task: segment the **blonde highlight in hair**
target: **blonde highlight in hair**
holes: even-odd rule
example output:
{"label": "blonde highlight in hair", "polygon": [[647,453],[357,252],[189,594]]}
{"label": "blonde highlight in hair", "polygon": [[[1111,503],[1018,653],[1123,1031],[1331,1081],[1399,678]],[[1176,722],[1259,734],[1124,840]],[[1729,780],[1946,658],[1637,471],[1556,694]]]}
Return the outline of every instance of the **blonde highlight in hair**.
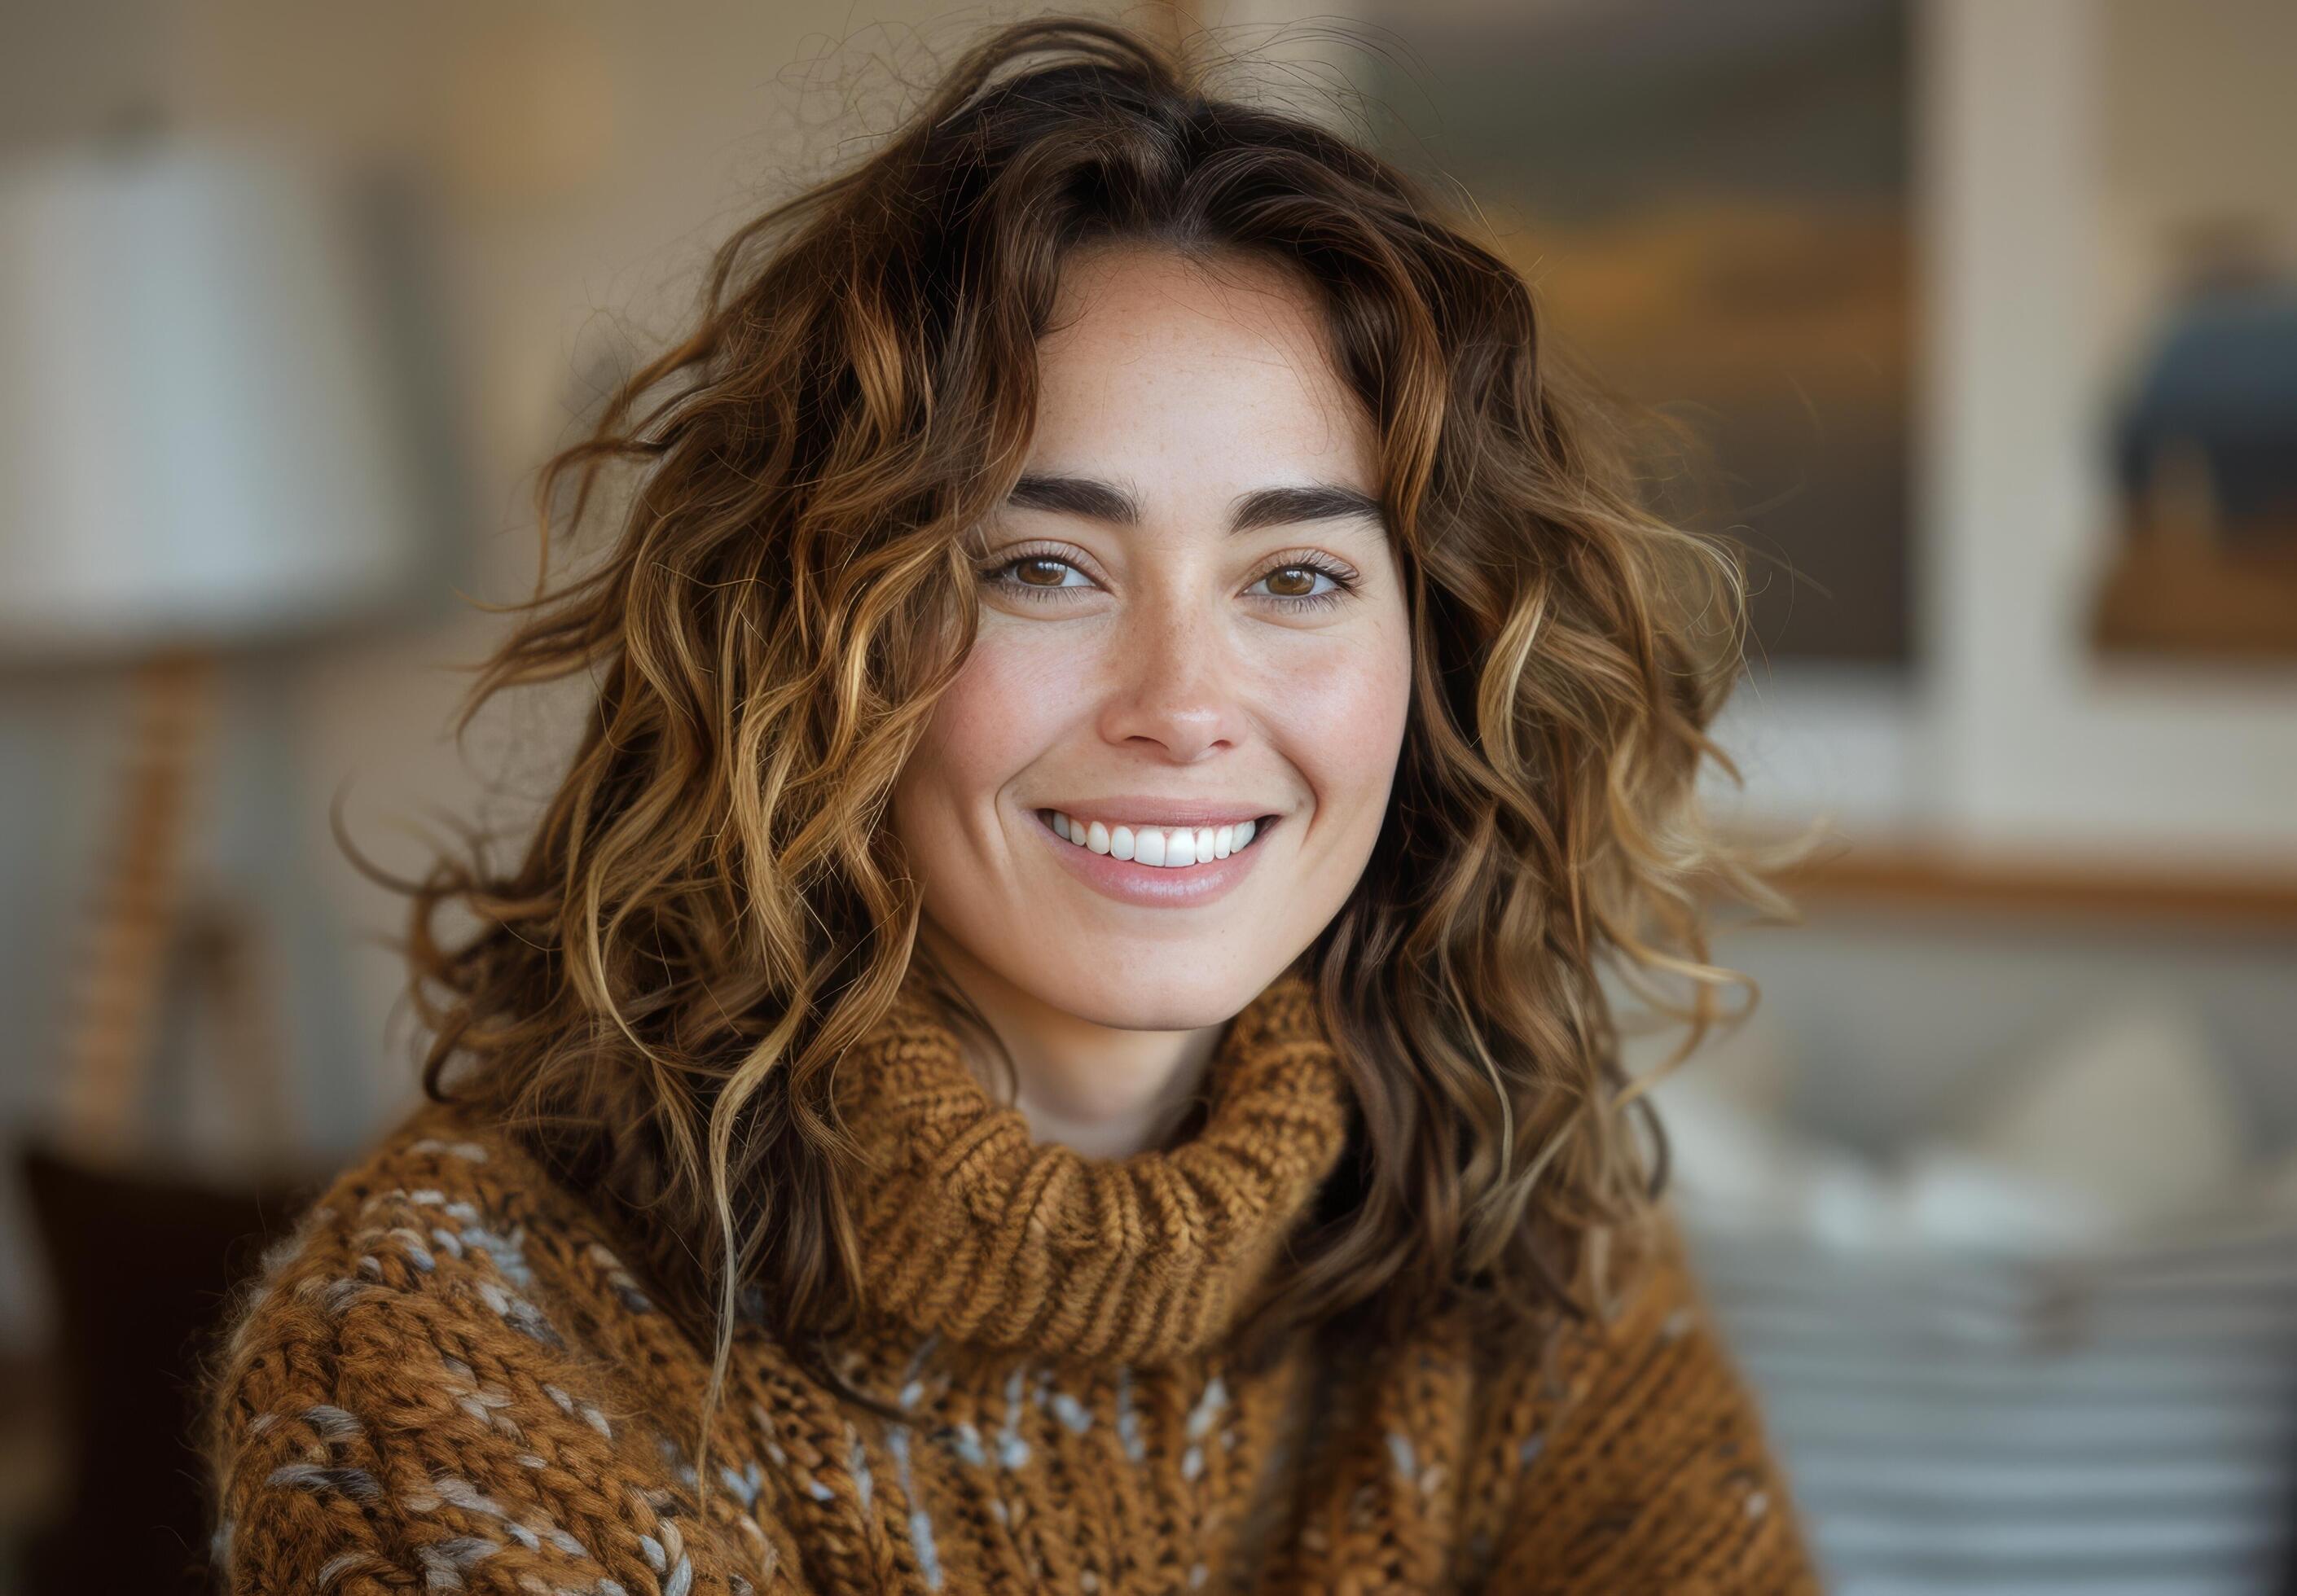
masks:
{"label": "blonde highlight in hair", "polygon": [[[1353,895],[1305,956],[1363,1115],[1286,1285],[1244,1329],[1256,1347],[1293,1326],[1348,1319],[1390,1330],[1442,1294],[1519,1312],[1579,1312],[1615,1238],[1633,1235],[1664,1185],[1664,1141],[1638,1142],[1602,971],[1653,991],[1688,982],[1693,1040],[1730,975],[1708,961],[1704,907],[1715,893],[1774,906],[1759,878],[1709,831],[1693,790],[1744,637],[1740,572],[1728,555],[1643,509],[1625,443],[1546,350],[1526,284],[1390,165],[1300,118],[1206,95],[1184,57],[1104,21],[1052,18],[1007,26],[966,53],[912,117],[858,164],[750,222],[718,251],[691,333],[619,386],[589,435],[547,462],[539,485],[546,571],[553,519],[583,524],[610,470],[635,480],[612,545],[586,573],[506,608],[523,617],[479,669],[457,730],[502,689],[588,673],[597,687],[580,743],[515,867],[443,851],[418,881],[383,879],[408,893],[413,1000],[431,1030],[425,1090],[480,1104],[624,1218],[665,1303],[716,1346],[704,1445],[746,1288],[768,1328],[840,1388],[821,1349],[861,1312],[859,1246],[840,1178],[856,1151],[829,1107],[836,1064],[882,1017],[918,951],[919,892],[886,817],[891,789],[973,641],[976,576],[962,541],[1018,477],[1034,420],[1035,350],[1070,251],[1109,241],[1285,264],[1323,309],[1338,370],[1374,418],[1414,640],[1412,703],[1386,826]],[[434,924],[449,902],[476,915],[477,930],[451,941]]]}

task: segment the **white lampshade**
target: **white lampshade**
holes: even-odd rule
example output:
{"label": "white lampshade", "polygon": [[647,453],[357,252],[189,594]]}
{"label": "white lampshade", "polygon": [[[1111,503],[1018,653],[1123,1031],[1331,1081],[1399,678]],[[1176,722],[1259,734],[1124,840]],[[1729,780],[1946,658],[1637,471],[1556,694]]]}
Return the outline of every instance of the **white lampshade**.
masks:
{"label": "white lampshade", "polygon": [[278,155],[167,144],[49,155],[0,170],[0,654],[17,658],[102,655],[183,644],[225,646],[323,629],[402,598],[423,560],[408,428],[394,396],[372,281],[342,194],[323,175]]}

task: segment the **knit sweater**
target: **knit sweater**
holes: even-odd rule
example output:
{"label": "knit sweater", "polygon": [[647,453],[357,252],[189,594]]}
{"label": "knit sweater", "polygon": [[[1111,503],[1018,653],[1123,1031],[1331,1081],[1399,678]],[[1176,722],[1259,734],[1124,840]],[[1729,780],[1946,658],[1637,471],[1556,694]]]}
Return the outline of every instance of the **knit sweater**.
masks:
{"label": "knit sweater", "polygon": [[712,1350],[680,1330],[590,1195],[564,1188],[506,1131],[455,1105],[427,1104],[339,1178],[271,1255],[220,1349],[202,1436],[217,1508],[211,1557],[220,1586],[235,1592],[465,1592],[605,1596],[853,1596],[865,1592],[1770,1592],[1818,1588],[1762,1423],[1684,1264],[1674,1230],[1618,1317],[1497,1337],[1441,1308],[1385,1355],[1342,1357],[1303,1330],[1254,1370],[1230,1355],[1239,1315],[1280,1280],[1283,1248],[1345,1150],[1354,1102],[1305,980],[1288,971],[1236,1018],[1211,1064],[1203,1119],[1179,1144],[1105,1159],[1043,1140],[977,1081],[952,1034],[912,990],[836,1070],[839,1110],[871,1158],[852,1189],[863,1248],[863,1325],[839,1344],[840,1373],[907,1416],[891,1423],[811,1380],[770,1335],[750,1294],[706,1452],[712,1486],[698,1508],[694,1441]]}

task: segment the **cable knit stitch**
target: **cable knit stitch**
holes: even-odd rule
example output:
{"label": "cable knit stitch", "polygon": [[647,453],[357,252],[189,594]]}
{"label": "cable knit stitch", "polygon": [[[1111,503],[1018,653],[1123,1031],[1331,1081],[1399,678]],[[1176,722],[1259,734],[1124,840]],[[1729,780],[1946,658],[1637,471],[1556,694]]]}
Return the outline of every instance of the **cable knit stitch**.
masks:
{"label": "cable knit stitch", "polygon": [[1343,1152],[1352,1104],[1305,978],[1288,971],[1237,1018],[1213,1064],[1205,1123],[1177,1146],[1107,1160],[1032,1139],[1024,1116],[994,1102],[933,1012],[909,989],[872,1039],[839,1063],[839,1106],[872,1161],[854,1189],[864,1252],[864,1328],[841,1348],[844,1376],[910,1417],[893,1424],[832,1396],[771,1342],[750,1299],[710,1444],[706,1512],[687,1449],[711,1359],[660,1310],[585,1197],[560,1187],[508,1136],[454,1105],[427,1105],[341,1177],[273,1255],[228,1337],[202,1436],[218,1508],[211,1556],[220,1587],[236,1592],[466,1592],[598,1596],[902,1592],[1815,1592],[1800,1533],[1757,1415],[1672,1239],[1616,1322],[1483,1345],[1455,1310],[1431,1313],[1410,1342],[1371,1366],[1344,1366],[1304,1331],[1271,1368],[1247,1372],[1225,1353],[1227,1333],[1259,1292],[1279,1285],[1281,1250]]}

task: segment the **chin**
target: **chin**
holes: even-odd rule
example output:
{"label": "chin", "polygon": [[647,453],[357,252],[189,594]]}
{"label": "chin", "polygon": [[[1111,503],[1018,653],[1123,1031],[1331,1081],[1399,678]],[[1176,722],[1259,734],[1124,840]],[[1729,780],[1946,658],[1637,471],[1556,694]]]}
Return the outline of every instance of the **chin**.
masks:
{"label": "chin", "polygon": [[[1199,958],[1174,949],[1138,959],[1115,958],[1048,981],[1041,975],[1025,984],[1040,1001],[1085,1022],[1116,1029],[1168,1032],[1196,1030],[1224,1023],[1244,1009],[1285,967],[1281,962],[1272,964],[1264,975],[1256,967],[1244,967],[1212,949]],[[1122,975],[1112,980],[1107,972],[1110,969],[1161,972],[1153,981]]]}

